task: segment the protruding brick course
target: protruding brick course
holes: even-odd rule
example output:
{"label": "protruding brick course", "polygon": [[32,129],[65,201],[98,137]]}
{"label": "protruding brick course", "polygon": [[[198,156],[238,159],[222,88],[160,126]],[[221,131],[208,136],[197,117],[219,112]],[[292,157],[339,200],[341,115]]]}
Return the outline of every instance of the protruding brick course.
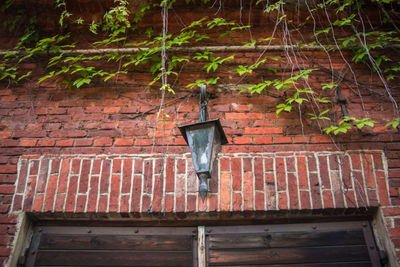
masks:
{"label": "protruding brick course", "polygon": [[284,210],[301,210],[390,206],[387,172],[379,162],[385,162],[382,151],[350,151],[345,154],[337,152],[303,152],[281,153],[221,154],[216,167],[217,172],[210,181],[210,192],[203,206],[197,192],[198,182],[189,154],[179,155],[163,155],[159,154],[143,155],[69,155],[33,157],[20,157],[19,173],[15,186],[2,187],[11,194],[15,191],[12,211],[81,213],[106,212],[114,213],[151,212],[253,211]]}

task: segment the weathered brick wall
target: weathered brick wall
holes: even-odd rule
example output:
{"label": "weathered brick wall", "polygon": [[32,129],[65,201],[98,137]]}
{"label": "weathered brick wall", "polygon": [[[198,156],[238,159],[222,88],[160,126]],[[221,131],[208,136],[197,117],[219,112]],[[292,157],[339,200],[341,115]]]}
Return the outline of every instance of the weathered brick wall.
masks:
{"label": "weathered brick wall", "polygon": [[[39,86],[34,80],[17,86],[2,85],[0,97],[0,259],[3,263],[9,256],[16,229],[17,214],[23,211],[44,214],[82,215],[109,214],[140,218],[146,214],[179,214],[182,218],[189,214],[221,214],[234,212],[305,211],[381,207],[385,218],[385,223],[400,258],[400,135],[395,131],[388,131],[382,126],[393,116],[392,105],[386,98],[371,94],[368,90],[360,89],[361,98],[351,87],[343,83],[342,90],[350,115],[368,117],[377,120],[379,128],[354,130],[344,136],[329,136],[322,135],[314,120],[300,119],[297,111],[276,117],[275,106],[282,101],[282,91],[269,91],[257,96],[238,92],[244,85],[275,78],[277,74],[268,71],[266,67],[287,68],[286,61],[263,66],[259,72],[240,81],[229,64],[219,69],[220,85],[208,87],[210,117],[220,119],[230,144],[223,147],[218,163],[218,168],[210,182],[210,192],[204,205],[197,194],[198,180],[192,168],[189,151],[177,128],[178,125],[198,121],[198,92],[185,89],[186,84],[205,77],[204,71],[190,68],[182,72],[175,86],[176,95],[166,94],[164,111],[158,116],[161,94],[158,88],[146,88],[151,77],[147,67],[119,77],[119,83],[96,83],[91,87],[78,90],[67,90],[52,82],[46,82]],[[306,67],[330,67],[323,51],[304,51]],[[271,22],[258,10],[252,17],[257,26],[253,31],[254,37],[265,37],[266,32],[272,31]],[[367,68],[353,65],[360,83],[373,87],[377,81]],[[238,51],[232,64],[253,62],[260,55],[260,51]],[[241,43],[249,38],[241,33],[228,38],[211,40],[206,45]],[[23,67],[34,72],[34,78],[42,74],[46,65],[38,58]],[[202,17],[201,10],[176,10],[183,22]],[[309,81],[311,86],[319,88],[321,83],[330,79],[330,73],[319,71]],[[339,54],[331,54],[334,69],[339,70],[346,64]],[[148,25],[159,26],[158,13],[147,20]],[[284,51],[266,51],[265,55],[286,57]],[[239,11],[225,11],[229,19],[239,17]],[[174,29],[178,20],[171,18],[170,27]],[[52,31],[57,25],[48,23],[47,30]],[[247,20],[247,10],[243,10],[243,21]],[[340,109],[336,106],[336,116],[341,117]],[[400,92],[393,92],[398,101]],[[0,42],[1,48],[9,42]],[[228,53],[216,53],[217,57]],[[74,39],[81,40],[77,33]],[[82,47],[88,45],[82,40]],[[336,95],[331,100],[336,103]]]}

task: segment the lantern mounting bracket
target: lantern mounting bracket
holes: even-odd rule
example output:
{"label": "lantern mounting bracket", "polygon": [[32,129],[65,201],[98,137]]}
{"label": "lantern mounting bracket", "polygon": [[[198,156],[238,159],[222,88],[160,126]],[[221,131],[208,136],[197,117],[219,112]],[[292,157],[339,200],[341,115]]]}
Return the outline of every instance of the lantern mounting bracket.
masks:
{"label": "lantern mounting bracket", "polygon": [[209,118],[208,112],[208,108],[207,106],[208,104],[207,100],[206,85],[201,85],[200,91],[199,104],[199,122],[203,122],[208,120]]}
{"label": "lantern mounting bracket", "polygon": [[207,100],[206,85],[201,85],[199,100],[199,122],[197,123],[180,126],[178,127],[182,134],[191,151],[194,168],[200,181],[199,186],[199,191],[202,201],[204,202],[208,189],[208,181],[211,177],[214,164],[221,145],[227,144],[228,142],[219,120],[217,119],[210,120],[207,108]]}

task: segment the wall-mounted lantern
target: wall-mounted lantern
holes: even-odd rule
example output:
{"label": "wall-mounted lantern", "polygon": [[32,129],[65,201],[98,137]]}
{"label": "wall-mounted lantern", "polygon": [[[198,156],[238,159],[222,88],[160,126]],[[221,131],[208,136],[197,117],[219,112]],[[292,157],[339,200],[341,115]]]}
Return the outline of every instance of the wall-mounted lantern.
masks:
{"label": "wall-mounted lantern", "polygon": [[202,85],[200,90],[199,111],[199,122],[197,123],[186,125],[178,127],[190,149],[195,170],[197,175],[200,180],[199,192],[203,201],[203,203],[208,190],[208,186],[207,179],[211,178],[213,168],[221,145],[227,144],[228,142],[219,120],[220,119],[209,120],[208,116],[206,96],[206,86]]}

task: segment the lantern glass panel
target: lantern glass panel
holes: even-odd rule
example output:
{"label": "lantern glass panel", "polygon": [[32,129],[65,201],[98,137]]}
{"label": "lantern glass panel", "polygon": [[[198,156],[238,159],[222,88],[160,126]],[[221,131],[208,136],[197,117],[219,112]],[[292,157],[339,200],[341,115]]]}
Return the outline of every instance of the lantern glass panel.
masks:
{"label": "lantern glass panel", "polygon": [[190,127],[186,131],[188,143],[191,149],[191,153],[194,166],[196,173],[207,173],[211,175],[210,171],[212,167],[211,164],[215,152],[214,138],[215,132],[215,125],[209,124],[205,124],[207,125],[202,125]]}

